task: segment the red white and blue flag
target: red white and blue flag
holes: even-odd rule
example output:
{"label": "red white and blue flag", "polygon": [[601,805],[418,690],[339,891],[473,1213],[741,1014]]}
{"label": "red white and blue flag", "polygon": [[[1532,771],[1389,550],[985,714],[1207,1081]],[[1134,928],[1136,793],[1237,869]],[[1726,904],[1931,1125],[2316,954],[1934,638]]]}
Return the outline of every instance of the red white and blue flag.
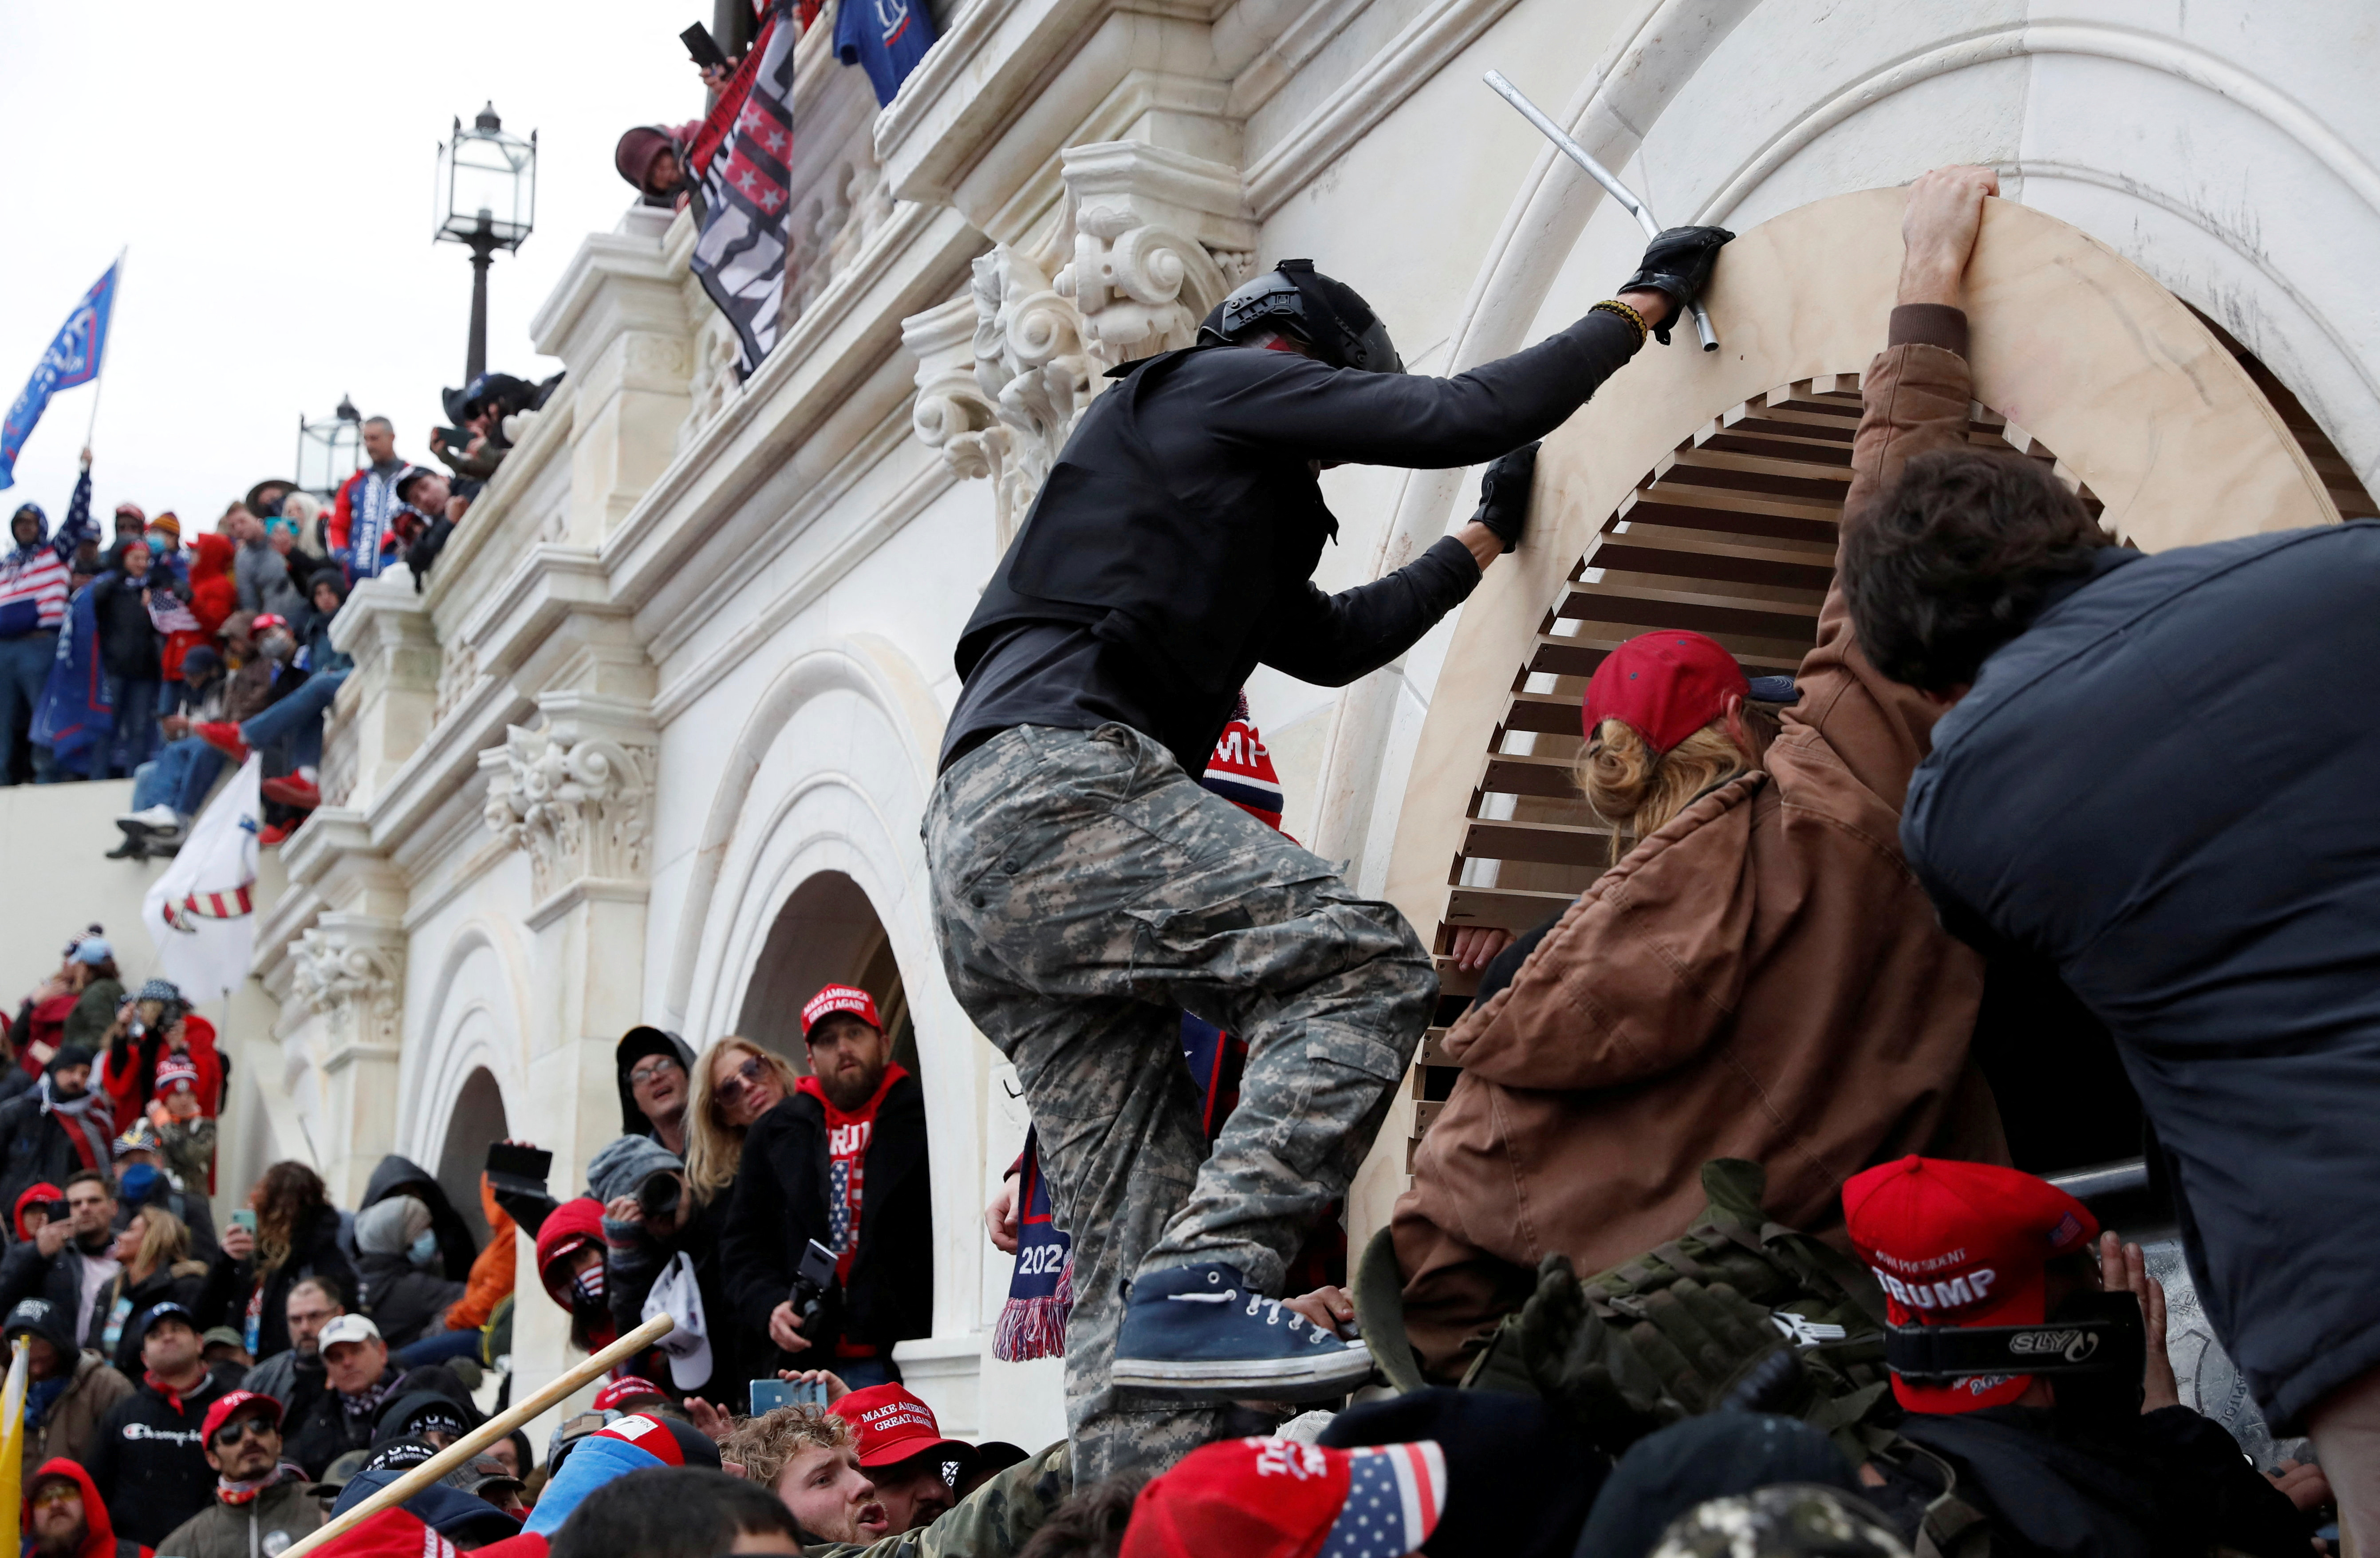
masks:
{"label": "red white and blue flag", "polygon": [[739,335],[739,373],[748,378],[774,346],[777,335],[788,251],[789,170],[793,142],[794,55],[800,32],[790,0],[774,0],[764,30],[716,102],[688,155],[702,191],[704,224],[690,262],[695,274]]}
{"label": "red white and blue flag", "polygon": [[14,484],[13,467],[24,444],[55,392],[91,382],[101,371],[121,262],[121,256],[76,305],[34,370],[23,390],[0,420],[0,490]]}

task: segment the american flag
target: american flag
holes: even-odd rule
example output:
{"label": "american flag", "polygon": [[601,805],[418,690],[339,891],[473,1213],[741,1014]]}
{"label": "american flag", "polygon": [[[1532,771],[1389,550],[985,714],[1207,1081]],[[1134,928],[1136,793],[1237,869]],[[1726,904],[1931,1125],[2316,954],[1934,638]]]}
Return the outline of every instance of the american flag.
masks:
{"label": "american flag", "polygon": [[714,105],[689,155],[702,189],[705,223],[690,262],[695,274],[740,337],[739,372],[748,378],[775,345],[788,250],[789,164],[793,141],[792,95],[795,45],[800,33],[792,0],[774,0],[763,32]]}

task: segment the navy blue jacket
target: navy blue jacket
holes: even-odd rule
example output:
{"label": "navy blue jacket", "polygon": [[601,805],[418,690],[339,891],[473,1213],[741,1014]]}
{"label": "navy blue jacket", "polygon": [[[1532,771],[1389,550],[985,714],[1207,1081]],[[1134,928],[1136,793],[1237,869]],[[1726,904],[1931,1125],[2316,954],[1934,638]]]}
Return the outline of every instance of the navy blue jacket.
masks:
{"label": "navy blue jacket", "polygon": [[2380,725],[2370,693],[2380,657],[2380,525],[2361,522],[2189,547],[2145,557],[2110,550],[2098,573],[1986,661],[1971,693],[1935,727],[1933,752],[1914,773],[1900,830],[1904,851],[1953,931],[1990,955],[2043,956],[2112,1032],[2172,1175],[2192,1274],[2213,1323],[2277,1433],[2296,1432],[2323,1394],[2380,1365]]}

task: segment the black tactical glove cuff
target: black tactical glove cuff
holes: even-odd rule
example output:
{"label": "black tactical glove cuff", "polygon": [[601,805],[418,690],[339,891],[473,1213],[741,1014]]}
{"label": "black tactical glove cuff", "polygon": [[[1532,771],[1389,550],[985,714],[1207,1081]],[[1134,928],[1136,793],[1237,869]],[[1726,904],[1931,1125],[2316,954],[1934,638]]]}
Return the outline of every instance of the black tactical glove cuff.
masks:
{"label": "black tactical glove cuff", "polygon": [[1670,228],[1651,239],[1637,270],[1618,290],[1649,290],[1660,292],[1670,302],[1666,316],[1653,333],[1660,344],[1669,345],[1670,328],[1680,321],[1707,284],[1719,250],[1736,235],[1727,229],[1713,226]]}
{"label": "black tactical glove cuff", "polygon": [[1487,527],[1502,541],[1504,553],[1514,552],[1526,528],[1534,480],[1534,469],[1540,444],[1533,442],[1491,462],[1482,477],[1480,503],[1472,520]]}

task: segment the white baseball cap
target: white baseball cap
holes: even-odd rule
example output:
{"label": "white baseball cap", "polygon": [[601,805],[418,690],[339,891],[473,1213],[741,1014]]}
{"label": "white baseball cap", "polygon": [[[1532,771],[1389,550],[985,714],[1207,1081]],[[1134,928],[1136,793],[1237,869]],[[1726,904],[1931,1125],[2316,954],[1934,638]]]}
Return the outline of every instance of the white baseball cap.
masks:
{"label": "white baseball cap", "polygon": [[325,1353],[333,1345],[345,1343],[381,1339],[381,1333],[372,1320],[361,1314],[349,1313],[335,1317],[326,1324],[318,1338],[318,1347]]}

